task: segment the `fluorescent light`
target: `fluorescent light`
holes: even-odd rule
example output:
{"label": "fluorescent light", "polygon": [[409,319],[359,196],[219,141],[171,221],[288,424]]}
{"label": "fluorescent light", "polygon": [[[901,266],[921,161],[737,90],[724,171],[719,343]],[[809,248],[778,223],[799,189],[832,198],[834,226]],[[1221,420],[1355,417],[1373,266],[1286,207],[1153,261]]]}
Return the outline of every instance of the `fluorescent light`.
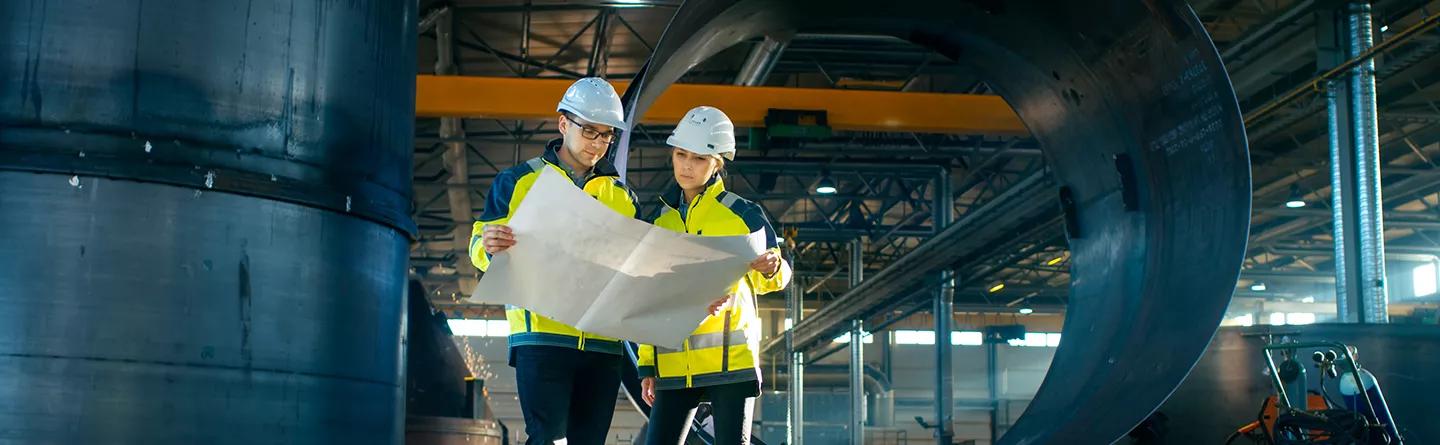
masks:
{"label": "fluorescent light", "polygon": [[1289,197],[1285,205],[1288,208],[1301,208],[1306,207],[1307,203],[1304,199],[1305,194],[1302,191],[1298,183],[1294,184],[1291,184]]}
{"label": "fluorescent light", "polygon": [[1000,291],[1004,289],[1006,284],[1002,283],[998,283],[987,290],[991,293],[995,293]]}
{"label": "fluorescent light", "polygon": [[1267,286],[1263,283],[1256,283],[1251,285],[1250,290],[1257,292],[1262,292],[1268,290]]}
{"label": "fluorescent light", "polygon": [[1387,25],[1382,25],[1380,28],[1380,32],[1387,32],[1389,28],[1389,26]]}
{"label": "fluorescent light", "polygon": [[827,169],[822,169],[821,177],[815,188],[815,192],[821,194],[835,194],[838,190],[835,182]]}
{"label": "fluorescent light", "polygon": [[1033,309],[1027,306],[1028,307],[1022,307],[1017,311],[1021,314],[1031,314],[1035,311]]}

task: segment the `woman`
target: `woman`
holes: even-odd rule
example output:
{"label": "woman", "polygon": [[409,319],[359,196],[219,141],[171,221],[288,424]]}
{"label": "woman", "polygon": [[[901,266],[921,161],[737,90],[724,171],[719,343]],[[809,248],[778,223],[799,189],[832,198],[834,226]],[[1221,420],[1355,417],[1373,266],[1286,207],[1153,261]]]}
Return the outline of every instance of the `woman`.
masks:
{"label": "woman", "polygon": [[712,303],[706,318],[677,351],[641,344],[637,358],[644,400],[653,406],[646,436],[649,445],[680,443],[688,432],[697,404],[703,400],[711,402],[716,445],[746,444],[749,440],[750,415],[760,388],[759,359],[760,321],[756,307],[756,295],[778,291],[787,285],[791,275],[790,266],[781,258],[774,231],[760,206],[725,190],[720,174],[726,160],[733,160],[735,150],[734,127],[729,118],[717,108],[703,106],[691,109],[666,142],[673,147],[671,155],[676,186],[660,197],[665,208],[652,223],[675,231],[707,236],[746,235],[763,229],[768,250],[751,262],[749,271],[737,280],[730,293]]}

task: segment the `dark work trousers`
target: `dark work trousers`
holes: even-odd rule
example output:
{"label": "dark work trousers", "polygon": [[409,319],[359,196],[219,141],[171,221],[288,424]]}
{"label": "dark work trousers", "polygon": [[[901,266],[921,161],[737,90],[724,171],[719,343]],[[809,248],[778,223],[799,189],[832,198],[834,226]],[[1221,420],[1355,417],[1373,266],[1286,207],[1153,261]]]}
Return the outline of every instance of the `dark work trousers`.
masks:
{"label": "dark work trousers", "polygon": [[605,443],[616,405],[621,376],[622,356],[550,346],[515,346],[511,352],[516,373],[519,399],[528,437],[526,445],[553,444],[555,440],[566,439],[566,445],[601,445]]}
{"label": "dark work trousers", "polygon": [[712,386],[667,390],[657,390],[646,433],[646,445],[671,445],[682,444],[684,437],[688,435],[698,405],[703,399],[711,402],[711,412],[715,436],[715,445],[749,445],[751,417],[755,398],[759,393],[759,384],[756,380]]}

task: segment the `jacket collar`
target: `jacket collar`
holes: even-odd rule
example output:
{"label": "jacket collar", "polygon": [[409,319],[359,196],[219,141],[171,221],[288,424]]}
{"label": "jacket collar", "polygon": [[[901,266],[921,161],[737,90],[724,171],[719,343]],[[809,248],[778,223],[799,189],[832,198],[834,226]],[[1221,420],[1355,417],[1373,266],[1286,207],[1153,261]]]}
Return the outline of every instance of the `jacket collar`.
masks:
{"label": "jacket collar", "polygon": [[[672,184],[669,188],[659,196],[661,201],[667,207],[678,210],[685,206],[683,200],[683,191],[678,184]],[[696,199],[715,199],[721,192],[725,191],[724,183],[719,174],[716,174],[707,182],[706,187]],[[689,203],[692,207],[694,203]]]}
{"label": "jacket collar", "polygon": [[582,186],[591,179],[604,176],[613,177],[618,177],[618,173],[610,160],[609,156],[603,157],[590,171],[586,176],[582,177],[559,158],[559,150],[563,149],[563,139],[557,138],[547,143],[545,152],[541,156],[544,161],[561,169],[576,184]]}

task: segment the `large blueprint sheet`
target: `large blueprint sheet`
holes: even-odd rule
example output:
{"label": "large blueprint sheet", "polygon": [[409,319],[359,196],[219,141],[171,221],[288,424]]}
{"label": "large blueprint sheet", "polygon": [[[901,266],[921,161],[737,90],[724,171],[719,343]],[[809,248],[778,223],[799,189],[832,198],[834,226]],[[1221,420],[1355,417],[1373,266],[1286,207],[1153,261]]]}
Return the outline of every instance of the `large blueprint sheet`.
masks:
{"label": "large blueprint sheet", "polygon": [[675,232],[618,214],[579,189],[562,175],[548,168],[543,171],[509,222],[517,243],[507,251],[494,255],[490,266],[470,296],[471,301],[519,306],[591,333],[677,349],[685,338],[699,325],[708,304],[721,297],[745,274],[751,261],[765,250],[761,231],[747,236],[705,237]]}

